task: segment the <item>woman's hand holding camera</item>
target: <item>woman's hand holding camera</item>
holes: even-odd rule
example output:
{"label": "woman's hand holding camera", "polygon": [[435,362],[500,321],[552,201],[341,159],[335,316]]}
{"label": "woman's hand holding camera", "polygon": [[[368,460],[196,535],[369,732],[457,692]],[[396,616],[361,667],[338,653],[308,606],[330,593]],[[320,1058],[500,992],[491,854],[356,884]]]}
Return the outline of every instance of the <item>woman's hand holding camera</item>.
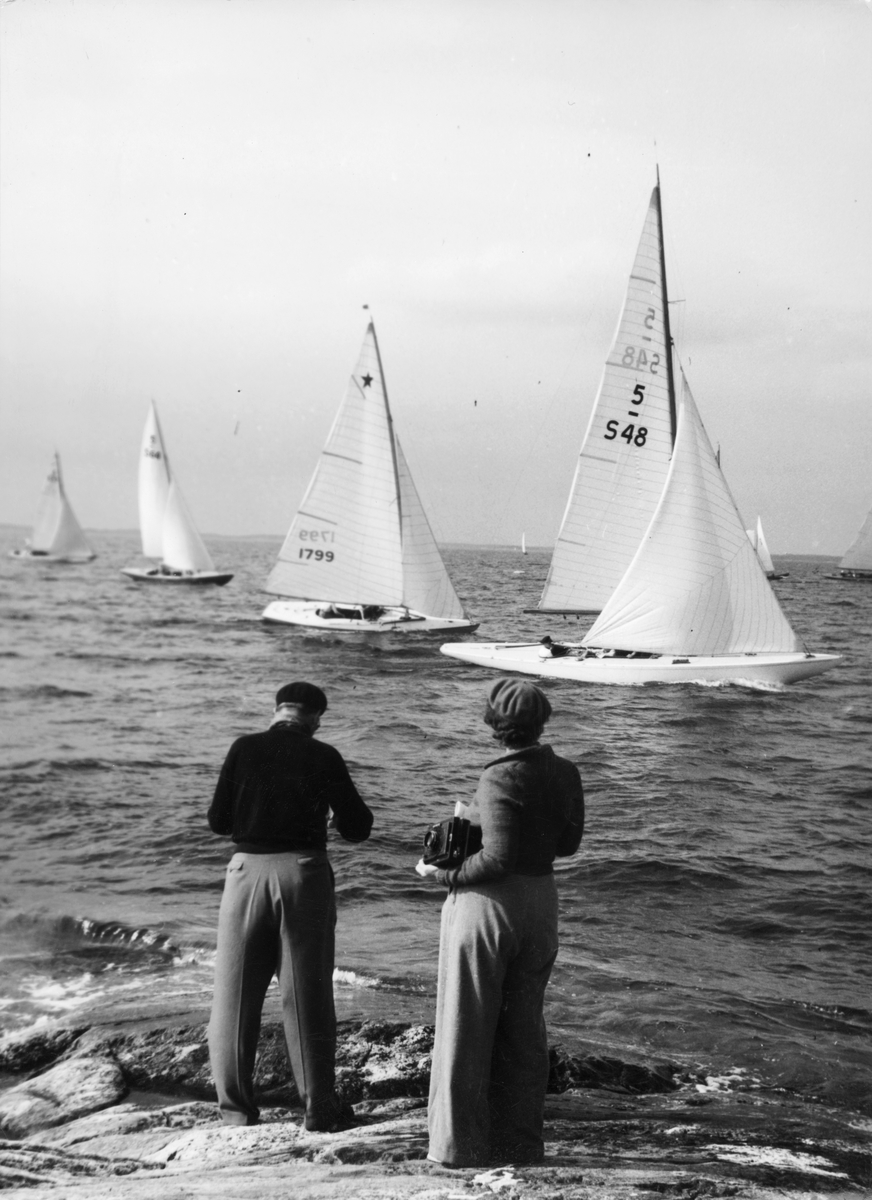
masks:
{"label": "woman's hand holding camera", "polygon": [[426,863],[422,857],[416,865],[415,869],[417,874],[423,878],[426,878],[435,875],[439,868],[433,864]]}

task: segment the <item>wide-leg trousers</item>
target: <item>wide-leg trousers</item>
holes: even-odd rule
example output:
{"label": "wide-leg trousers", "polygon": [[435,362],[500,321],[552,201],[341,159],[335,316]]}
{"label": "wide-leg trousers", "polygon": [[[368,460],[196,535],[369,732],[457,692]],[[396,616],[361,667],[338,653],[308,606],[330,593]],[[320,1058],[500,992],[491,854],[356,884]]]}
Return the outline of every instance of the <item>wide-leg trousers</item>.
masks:
{"label": "wide-leg trousers", "polygon": [[458,1166],[487,1165],[490,1161],[537,1162],[544,1156],[543,1128],[549,1061],[543,1007],[546,987],[557,952],[557,896],[553,875],[538,877],[514,875],[493,883],[459,889],[448,896],[442,910],[435,1038],[429,1102],[429,1158]]}
{"label": "wide-leg trousers", "polygon": [[256,1123],[260,1114],[254,1100],[253,1076],[264,998],[273,975],[278,976],[286,1041],[295,1084],[309,1114],[332,1102],[335,1078],[336,1023],[332,983],[334,963],[336,915],[333,876],[326,852],[255,854],[237,852],[228,865],[219,916],[214,992],[209,1032],[210,1061],[224,1123],[243,1125]]}

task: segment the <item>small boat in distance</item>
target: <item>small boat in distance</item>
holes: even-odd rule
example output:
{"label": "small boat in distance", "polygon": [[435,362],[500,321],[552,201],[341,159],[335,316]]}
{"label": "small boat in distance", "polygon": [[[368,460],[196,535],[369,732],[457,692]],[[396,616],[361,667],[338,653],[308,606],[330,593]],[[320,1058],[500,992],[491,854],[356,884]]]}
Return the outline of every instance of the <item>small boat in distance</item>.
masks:
{"label": "small boat in distance", "polygon": [[24,548],[11,551],[9,557],[26,561],[65,563],[84,563],[93,560],[96,555],[77,520],[64,490],[59,455],[55,452],[39,504],[36,520],[31,537]]}
{"label": "small boat in distance", "polygon": [[838,573],[826,576],[833,579],[855,582],[867,582],[872,583],[872,511],[871,509],[857,537],[838,565]]}
{"label": "small boat in distance", "polygon": [[756,529],[746,531],[749,539],[756,552],[767,578],[771,580],[784,578],[790,573],[786,572],[776,572],[770,552],[763,531],[761,520],[758,515]]}
{"label": "small boat in distance", "polygon": [[523,556],[527,554],[525,533],[522,533],[521,542],[521,552]]}
{"label": "small boat in distance", "polygon": [[466,616],[443,563],[393,425],[374,326],[370,320],[358,361],[316,469],[266,584],[266,591],[284,598],[268,604],[262,615],[264,621],[334,631],[472,632],[477,628]]}
{"label": "small boat in distance", "polygon": [[[674,447],[670,447],[670,411],[675,393],[673,351],[668,331],[666,280],[661,255],[638,254],[618,335],[610,353],[600,399],[606,394],[616,415],[605,418],[599,400],[581,452],[594,462],[594,476],[605,489],[609,476],[639,480],[640,503],[648,507],[650,479],[662,479],[657,499],[641,533],[634,524],[635,548],[590,630],[580,642],[555,642],[550,636],[533,643],[448,643],[440,648],[446,655],[487,668],[597,684],[696,683],[776,687],[820,673],[839,661],[840,656],[807,652],[782,611],[746,533],[682,371]],[[578,541],[556,548],[549,581],[560,566],[562,595],[593,598],[582,579],[576,587],[566,571],[617,565],[606,544],[610,511],[617,522],[615,537],[626,547],[626,532],[619,519],[626,502],[591,492],[598,513],[593,537],[575,503],[577,485],[570,503]],[[643,232],[643,248],[659,224],[659,178]],[[579,600],[555,610],[578,613]],[[607,475],[597,476],[598,463],[608,463]],[[663,476],[663,455],[668,451],[668,467]],[[617,454],[611,443],[624,442]]]}
{"label": "small boat in distance", "polygon": [[212,584],[223,586],[233,578],[232,573],[218,571],[195,526],[178,484],[170,469],[155,405],[152,400],[144,429],[139,464],[139,514],[143,556],[160,561],[148,568],[134,567],[122,568],[122,574],[134,581],[165,584],[207,585]]}

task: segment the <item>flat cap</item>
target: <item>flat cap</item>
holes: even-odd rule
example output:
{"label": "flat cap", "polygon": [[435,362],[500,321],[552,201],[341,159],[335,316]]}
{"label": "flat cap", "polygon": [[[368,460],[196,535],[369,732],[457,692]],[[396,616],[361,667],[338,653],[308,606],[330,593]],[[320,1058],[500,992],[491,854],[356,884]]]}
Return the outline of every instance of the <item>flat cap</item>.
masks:
{"label": "flat cap", "polygon": [[548,697],[536,686],[528,681],[509,678],[498,679],[492,686],[488,694],[488,702],[492,711],[497,716],[521,724],[544,724],[550,717],[552,710]]}
{"label": "flat cap", "polygon": [[296,705],[309,712],[323,713],[327,708],[327,699],[325,694],[318,686],[305,682],[292,682],[280,688],[276,695],[275,702],[277,706],[284,704],[291,704]]}

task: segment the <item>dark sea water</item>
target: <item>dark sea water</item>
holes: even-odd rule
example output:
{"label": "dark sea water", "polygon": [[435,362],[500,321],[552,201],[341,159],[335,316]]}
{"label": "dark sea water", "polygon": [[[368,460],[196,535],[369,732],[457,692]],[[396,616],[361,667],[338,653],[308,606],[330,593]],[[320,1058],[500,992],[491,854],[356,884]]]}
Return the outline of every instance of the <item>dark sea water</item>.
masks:
{"label": "dark sea water", "polygon": [[[321,684],[331,700],[320,735],[341,750],[377,821],[366,846],[332,843],[339,907],[336,991],[339,1014],[432,1020],[441,890],[414,875],[422,830],[470,794],[494,747],[481,716],[489,674],[439,655],[439,637],[324,635],[262,625],[263,585],[280,540],[209,539],[217,562],[237,572],[226,589],[155,588],[127,583],[117,570],[138,556],[135,534],[95,534],[99,559],[89,566],[32,565],[4,557],[15,536],[0,537],[0,693],[3,838],[0,847],[0,1021],[7,1032],[43,1023],[205,1014],[209,1002],[215,926],[229,844],[211,835],[204,818],[222,759],[234,736],[266,726],[277,686],[299,677]],[[831,560],[781,560],[790,577],[774,584],[788,616],[812,649],[845,654],[837,669],[780,693],[700,686],[625,688],[545,682],[555,710],[547,740],[580,765],[588,801],[588,831],[578,856],[558,864],[562,946],[546,1005],[551,1037],[570,1049],[676,1061],[749,1086],[783,1087],[872,1114],[872,703],[872,586],[828,581]],[[445,553],[456,586],[486,640],[571,633],[569,623],[522,614],[539,599],[548,553],[458,548]]]}

